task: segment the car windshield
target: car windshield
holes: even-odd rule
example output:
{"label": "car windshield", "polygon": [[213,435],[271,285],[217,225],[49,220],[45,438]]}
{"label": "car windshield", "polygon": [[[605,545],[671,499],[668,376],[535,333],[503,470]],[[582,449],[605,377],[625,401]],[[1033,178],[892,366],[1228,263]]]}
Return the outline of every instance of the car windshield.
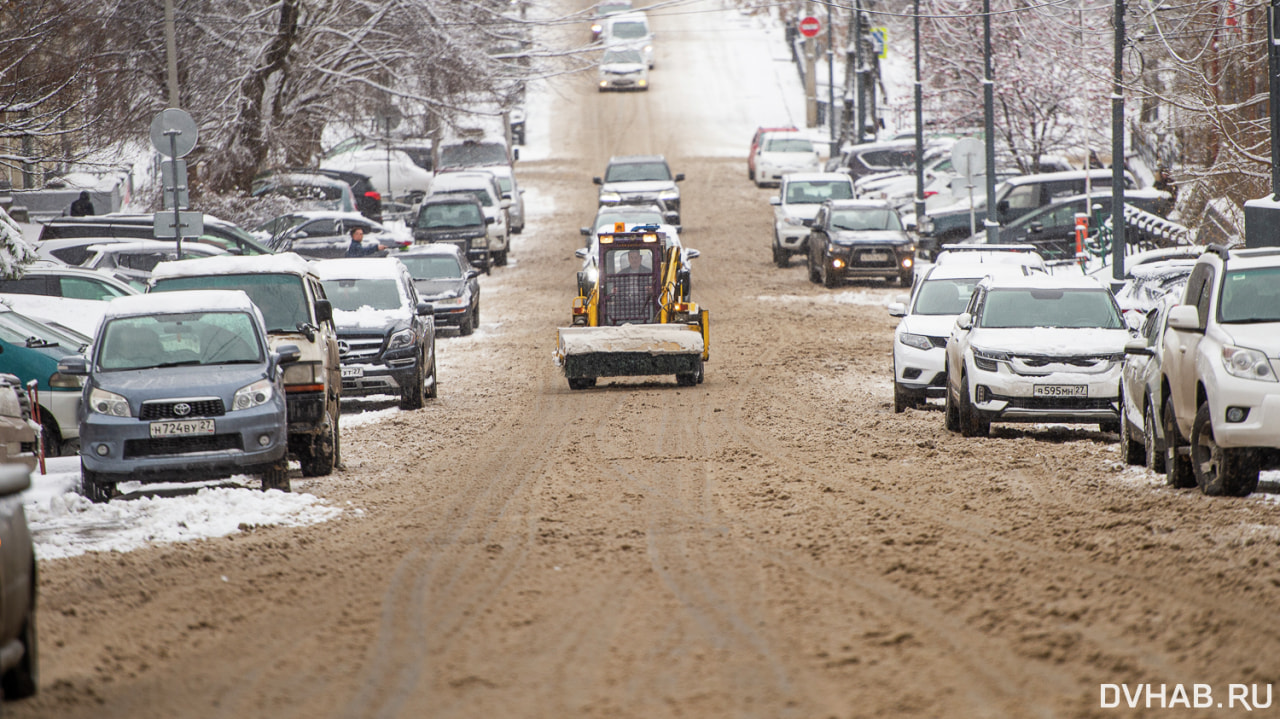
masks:
{"label": "car windshield", "polygon": [[257,273],[251,274],[212,275],[164,278],[156,281],[150,292],[158,292],[197,289],[238,289],[244,291],[261,312],[268,332],[297,332],[299,325],[311,323],[307,301],[301,277],[290,274],[278,274]]}
{"label": "car windshield", "polygon": [[1121,329],[1125,326],[1108,291],[1103,289],[1006,288],[993,290],[988,293],[982,308],[979,326],[986,328],[1031,328],[1035,327]]}
{"label": "car windshield", "polygon": [[636,162],[634,163],[617,163],[609,165],[606,171],[605,182],[658,181],[671,181],[672,177],[668,168],[664,162]]}
{"label": "car windshield", "polygon": [[792,181],[787,184],[786,202],[793,204],[819,204],[830,199],[852,199],[852,185],[847,181]]}
{"label": "car windshield", "polygon": [[632,49],[617,49],[606,51],[602,60],[602,64],[639,64],[643,62],[640,51]]}
{"label": "car windshield", "polygon": [[455,257],[444,255],[402,255],[398,257],[408,269],[412,277],[416,280],[445,279],[457,279],[463,276],[462,268]]}
{"label": "car windshield", "polygon": [[401,297],[398,283],[392,279],[333,279],[321,281],[326,294],[335,309],[345,311],[357,311],[365,309],[382,310],[400,309],[404,304]]}
{"label": "car windshield", "polygon": [[596,13],[597,17],[623,12],[632,9],[631,3],[603,3],[597,6]]}
{"label": "car windshield", "polygon": [[765,151],[773,152],[813,153],[813,146],[810,140],[803,138],[770,138],[765,144]]}
{"label": "car windshield", "polygon": [[921,285],[915,300],[914,314],[929,315],[957,315],[964,312],[974,288],[981,278],[962,278],[960,279],[945,279],[926,281]]}
{"label": "car windshield", "polygon": [[0,312],[0,339],[13,344],[36,348],[43,347],[60,346],[78,352],[83,351],[86,343],[82,340],[36,320],[16,312]]}
{"label": "car windshield", "polygon": [[837,210],[832,213],[831,226],[838,230],[863,231],[888,230],[902,230],[901,224],[897,214],[892,209],[858,209],[856,210]]}
{"label": "car windshield", "polygon": [[649,33],[645,23],[640,21],[620,21],[613,24],[611,33],[612,37],[620,39],[638,39],[644,37]]}
{"label": "car windshield", "polygon": [[439,203],[425,205],[419,214],[416,226],[423,229],[435,229],[473,227],[484,224],[484,219],[480,208],[473,204],[467,203]]}
{"label": "car windshield", "polygon": [[245,312],[209,311],[121,318],[110,320],[103,326],[101,347],[97,366],[104,370],[130,370],[177,366],[263,362],[263,353],[251,315]]}
{"label": "car windshield", "polygon": [[465,167],[495,164],[508,164],[507,150],[503,143],[493,142],[468,142],[461,144],[443,146],[440,151],[440,167]]}
{"label": "car windshield", "polygon": [[1219,310],[1220,323],[1280,322],[1280,267],[1267,267],[1241,270],[1229,270],[1224,274]]}
{"label": "car windshield", "polygon": [[444,195],[470,195],[475,197],[483,207],[491,207],[495,204],[489,192],[481,187],[475,189],[463,189],[453,190],[437,193]]}

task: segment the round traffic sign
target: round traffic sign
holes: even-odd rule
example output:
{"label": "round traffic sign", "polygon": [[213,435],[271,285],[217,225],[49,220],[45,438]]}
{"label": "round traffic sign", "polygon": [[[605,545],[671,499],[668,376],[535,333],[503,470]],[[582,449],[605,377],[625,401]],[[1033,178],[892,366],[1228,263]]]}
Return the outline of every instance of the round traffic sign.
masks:
{"label": "round traffic sign", "polygon": [[150,137],[153,147],[162,155],[175,158],[185,157],[196,145],[198,133],[196,124],[188,113],[180,109],[168,108],[159,113],[153,120],[150,127]]}
{"label": "round traffic sign", "polygon": [[805,37],[815,37],[819,32],[821,28],[821,22],[815,17],[809,16],[802,19],[798,25],[799,32]]}
{"label": "round traffic sign", "polygon": [[951,156],[953,168],[959,176],[964,178],[967,182],[972,183],[975,177],[986,173],[985,162],[984,144],[976,138],[966,137],[958,140],[952,145]]}

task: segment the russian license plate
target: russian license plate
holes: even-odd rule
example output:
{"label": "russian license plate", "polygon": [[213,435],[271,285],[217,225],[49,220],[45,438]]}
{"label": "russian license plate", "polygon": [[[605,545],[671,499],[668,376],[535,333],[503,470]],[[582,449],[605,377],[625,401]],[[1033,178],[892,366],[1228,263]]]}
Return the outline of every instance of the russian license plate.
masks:
{"label": "russian license plate", "polygon": [[881,262],[888,261],[890,258],[889,254],[885,252],[864,252],[860,255],[862,260],[868,262]]}
{"label": "russian license plate", "polygon": [[343,367],[341,370],[341,378],[359,378],[363,377],[363,367]]}
{"label": "russian license plate", "polygon": [[200,419],[197,420],[159,421],[150,423],[150,437],[155,438],[215,434],[215,422],[211,419]]}
{"label": "russian license plate", "polygon": [[1087,385],[1035,385],[1033,388],[1033,397],[1057,398],[1066,397],[1087,397]]}

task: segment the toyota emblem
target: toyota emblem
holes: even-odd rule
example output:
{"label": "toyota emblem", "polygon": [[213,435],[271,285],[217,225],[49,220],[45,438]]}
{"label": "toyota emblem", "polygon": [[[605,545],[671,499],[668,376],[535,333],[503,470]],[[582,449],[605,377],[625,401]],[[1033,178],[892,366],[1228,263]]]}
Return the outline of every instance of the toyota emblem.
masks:
{"label": "toyota emblem", "polygon": [[192,410],[191,404],[184,402],[178,402],[173,407],[173,413],[177,416],[184,417],[190,414]]}

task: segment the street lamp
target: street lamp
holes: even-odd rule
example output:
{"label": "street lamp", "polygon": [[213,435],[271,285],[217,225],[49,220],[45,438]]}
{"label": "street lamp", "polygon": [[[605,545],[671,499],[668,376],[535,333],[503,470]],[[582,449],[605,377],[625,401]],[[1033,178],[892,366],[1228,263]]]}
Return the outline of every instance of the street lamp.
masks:
{"label": "street lamp", "polygon": [[1114,56],[1112,98],[1112,263],[1113,279],[1117,282],[1124,280],[1125,264],[1124,184],[1124,101],[1122,84],[1123,58],[1125,39],[1125,0],[1115,0],[1114,15]]}

